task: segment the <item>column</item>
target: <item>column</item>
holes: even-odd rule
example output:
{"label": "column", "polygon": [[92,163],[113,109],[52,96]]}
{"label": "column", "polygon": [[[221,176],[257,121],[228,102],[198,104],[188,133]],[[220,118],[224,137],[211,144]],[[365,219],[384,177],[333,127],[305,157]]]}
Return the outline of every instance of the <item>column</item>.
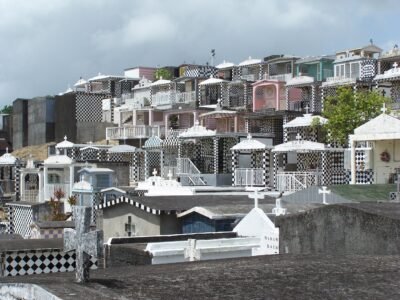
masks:
{"label": "column", "polygon": [[356,172],[355,155],[355,142],[352,137],[351,135],[350,137],[350,143],[351,151],[350,156],[351,154],[350,160],[350,164],[351,164],[350,168],[351,172],[351,177],[350,184],[356,184]]}
{"label": "column", "polygon": [[277,189],[277,178],[278,162],[278,155],[275,151],[273,154],[274,165],[273,170],[273,186],[276,191]]}
{"label": "column", "polygon": [[287,87],[285,88],[285,92],[286,96],[285,94],[286,100],[286,110],[287,110],[291,109],[289,107],[289,88]]}
{"label": "column", "polygon": [[310,110],[311,108],[310,112],[312,113],[316,111],[316,104],[315,106],[316,98],[316,87],[317,86],[313,85],[311,87],[311,97]]}
{"label": "column", "polygon": [[218,147],[218,143],[219,139],[217,138],[213,138],[213,148],[214,166],[214,174],[218,174],[218,169],[219,163],[218,159],[219,159]]}
{"label": "column", "polygon": [[164,116],[165,132],[165,138],[167,137],[168,133],[168,121],[169,115],[167,112]]}
{"label": "column", "polygon": [[276,89],[276,106],[275,108],[277,112],[279,110],[280,94],[279,84],[274,84],[274,85]]}
{"label": "column", "polygon": [[[19,195],[18,200],[23,201],[23,196],[25,193],[25,176],[26,174],[22,171],[20,171],[18,181],[19,179],[19,192],[16,188],[16,194]],[[17,181],[17,178],[16,179]]]}
{"label": "column", "polygon": [[160,152],[160,176],[164,177],[165,179],[168,173],[168,170],[164,170],[164,153],[162,149]]}
{"label": "column", "polygon": [[236,178],[237,159],[237,154],[235,150],[234,150],[230,153],[232,153],[232,186],[235,186]]}
{"label": "column", "polygon": [[[327,152],[322,152],[321,155],[322,173],[321,184],[323,186],[329,185],[330,183],[328,171],[327,156]],[[317,181],[316,184],[318,184]]]}
{"label": "column", "polygon": [[263,162],[262,160],[263,176],[264,186],[268,186],[269,182],[269,150],[267,149],[265,149],[263,153]]}
{"label": "column", "polygon": [[196,122],[198,117],[197,111],[193,111],[193,125],[197,123]]}
{"label": "column", "polygon": [[153,126],[153,110],[151,109],[149,109],[149,126]]}
{"label": "column", "polygon": [[237,133],[238,131],[238,117],[236,114],[234,117],[234,132]]}
{"label": "column", "polygon": [[70,166],[69,167],[69,182],[70,180],[69,185],[70,183],[69,190],[69,195],[68,194],[65,196],[69,197],[68,196],[72,195],[72,191],[74,183],[74,166],[72,165]]}
{"label": "column", "polygon": [[145,175],[144,173],[145,180],[149,177],[148,162],[148,150],[145,151],[144,165],[145,165],[144,167],[145,171],[144,170]]}
{"label": "column", "polygon": [[132,125],[137,125],[137,111],[135,108],[132,112]]}
{"label": "column", "polygon": [[47,166],[44,166],[43,173],[44,179],[43,184],[44,182],[43,187],[42,191],[41,190],[40,192],[41,186],[39,186],[39,195],[42,192],[43,194],[43,200],[45,201],[49,198],[47,194],[48,178],[48,171]]}
{"label": "column", "polygon": [[43,183],[43,174],[39,172],[38,175],[38,185],[39,187],[38,200],[40,203],[44,202],[43,193],[40,192],[41,188],[44,184]]}

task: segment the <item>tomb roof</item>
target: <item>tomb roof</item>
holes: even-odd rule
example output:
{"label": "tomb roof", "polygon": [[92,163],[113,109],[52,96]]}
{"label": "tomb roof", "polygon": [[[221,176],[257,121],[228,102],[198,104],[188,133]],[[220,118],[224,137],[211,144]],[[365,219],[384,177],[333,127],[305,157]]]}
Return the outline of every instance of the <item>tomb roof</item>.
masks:
{"label": "tomb roof", "polygon": [[[400,289],[394,287],[398,286],[398,266],[400,262],[400,256],[356,255],[345,255],[337,256],[318,254],[320,255],[273,255],[183,263],[154,265],[114,267],[91,271],[90,281],[86,284],[75,284],[73,272],[45,274],[2,278],[2,282],[7,284],[20,283],[36,284],[62,299],[117,299],[121,298],[172,299],[180,298],[191,299],[206,299],[211,298],[228,299],[284,299],[348,299],[383,298],[387,297],[400,298]],[[288,289],[288,277],[290,281],[290,289]]]}

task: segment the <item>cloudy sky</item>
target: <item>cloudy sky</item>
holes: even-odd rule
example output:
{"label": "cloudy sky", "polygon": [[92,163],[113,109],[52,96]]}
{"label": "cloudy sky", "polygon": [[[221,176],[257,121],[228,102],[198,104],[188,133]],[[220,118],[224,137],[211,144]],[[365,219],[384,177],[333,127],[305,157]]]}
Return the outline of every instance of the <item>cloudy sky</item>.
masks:
{"label": "cloudy sky", "polygon": [[346,0],[325,1],[317,0],[295,0],[291,1],[271,0],[127,0],[31,0],[0,0],[0,106],[11,103],[17,98],[29,98],[37,96],[58,94],[74,84],[81,76],[86,79],[99,74],[122,74],[124,69],[135,66],[151,66],[178,65],[182,63],[205,63],[210,60],[210,49],[216,49],[215,63],[226,60],[238,63],[248,57],[259,58],[272,54],[295,54],[300,56],[330,54],[336,51],[368,44],[370,39],[386,51],[399,41],[397,7],[397,0],[362,0],[358,1]]}

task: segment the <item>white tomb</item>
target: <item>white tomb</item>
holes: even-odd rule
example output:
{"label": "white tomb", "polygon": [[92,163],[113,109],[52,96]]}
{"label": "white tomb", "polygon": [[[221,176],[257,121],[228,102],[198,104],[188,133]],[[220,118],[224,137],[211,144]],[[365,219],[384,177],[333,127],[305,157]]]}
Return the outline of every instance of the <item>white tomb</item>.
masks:
{"label": "white tomb", "polygon": [[143,195],[148,196],[167,196],[174,195],[178,196],[187,195],[194,195],[195,191],[189,187],[183,186],[177,181],[172,179],[172,175],[171,170],[168,174],[168,179],[164,179],[163,177],[157,176],[157,172],[154,168],[153,175],[144,181],[138,183],[136,190],[143,190],[148,191]]}

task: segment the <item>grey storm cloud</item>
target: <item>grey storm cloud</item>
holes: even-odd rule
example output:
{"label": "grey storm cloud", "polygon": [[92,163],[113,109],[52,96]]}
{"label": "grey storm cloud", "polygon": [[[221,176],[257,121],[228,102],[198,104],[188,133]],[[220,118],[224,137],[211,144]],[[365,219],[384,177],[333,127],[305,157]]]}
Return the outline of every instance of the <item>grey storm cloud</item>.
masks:
{"label": "grey storm cloud", "polygon": [[226,60],[238,63],[249,56],[261,58],[271,54],[283,53],[301,56],[325,54],[331,54],[335,51],[367,44],[371,38],[384,49],[398,42],[394,32],[396,0],[367,1],[339,0],[335,1],[301,0],[284,1],[278,0],[185,0],[148,0],[144,1],[108,0],[63,1],[45,0],[0,0],[0,106],[11,103],[14,99],[56,94],[67,89],[69,83],[73,85],[80,77],[89,78],[100,72],[104,74],[122,74],[125,68],[141,65],[150,66],[178,65],[184,62],[206,63],[210,58],[210,49],[216,49],[216,63]]}

